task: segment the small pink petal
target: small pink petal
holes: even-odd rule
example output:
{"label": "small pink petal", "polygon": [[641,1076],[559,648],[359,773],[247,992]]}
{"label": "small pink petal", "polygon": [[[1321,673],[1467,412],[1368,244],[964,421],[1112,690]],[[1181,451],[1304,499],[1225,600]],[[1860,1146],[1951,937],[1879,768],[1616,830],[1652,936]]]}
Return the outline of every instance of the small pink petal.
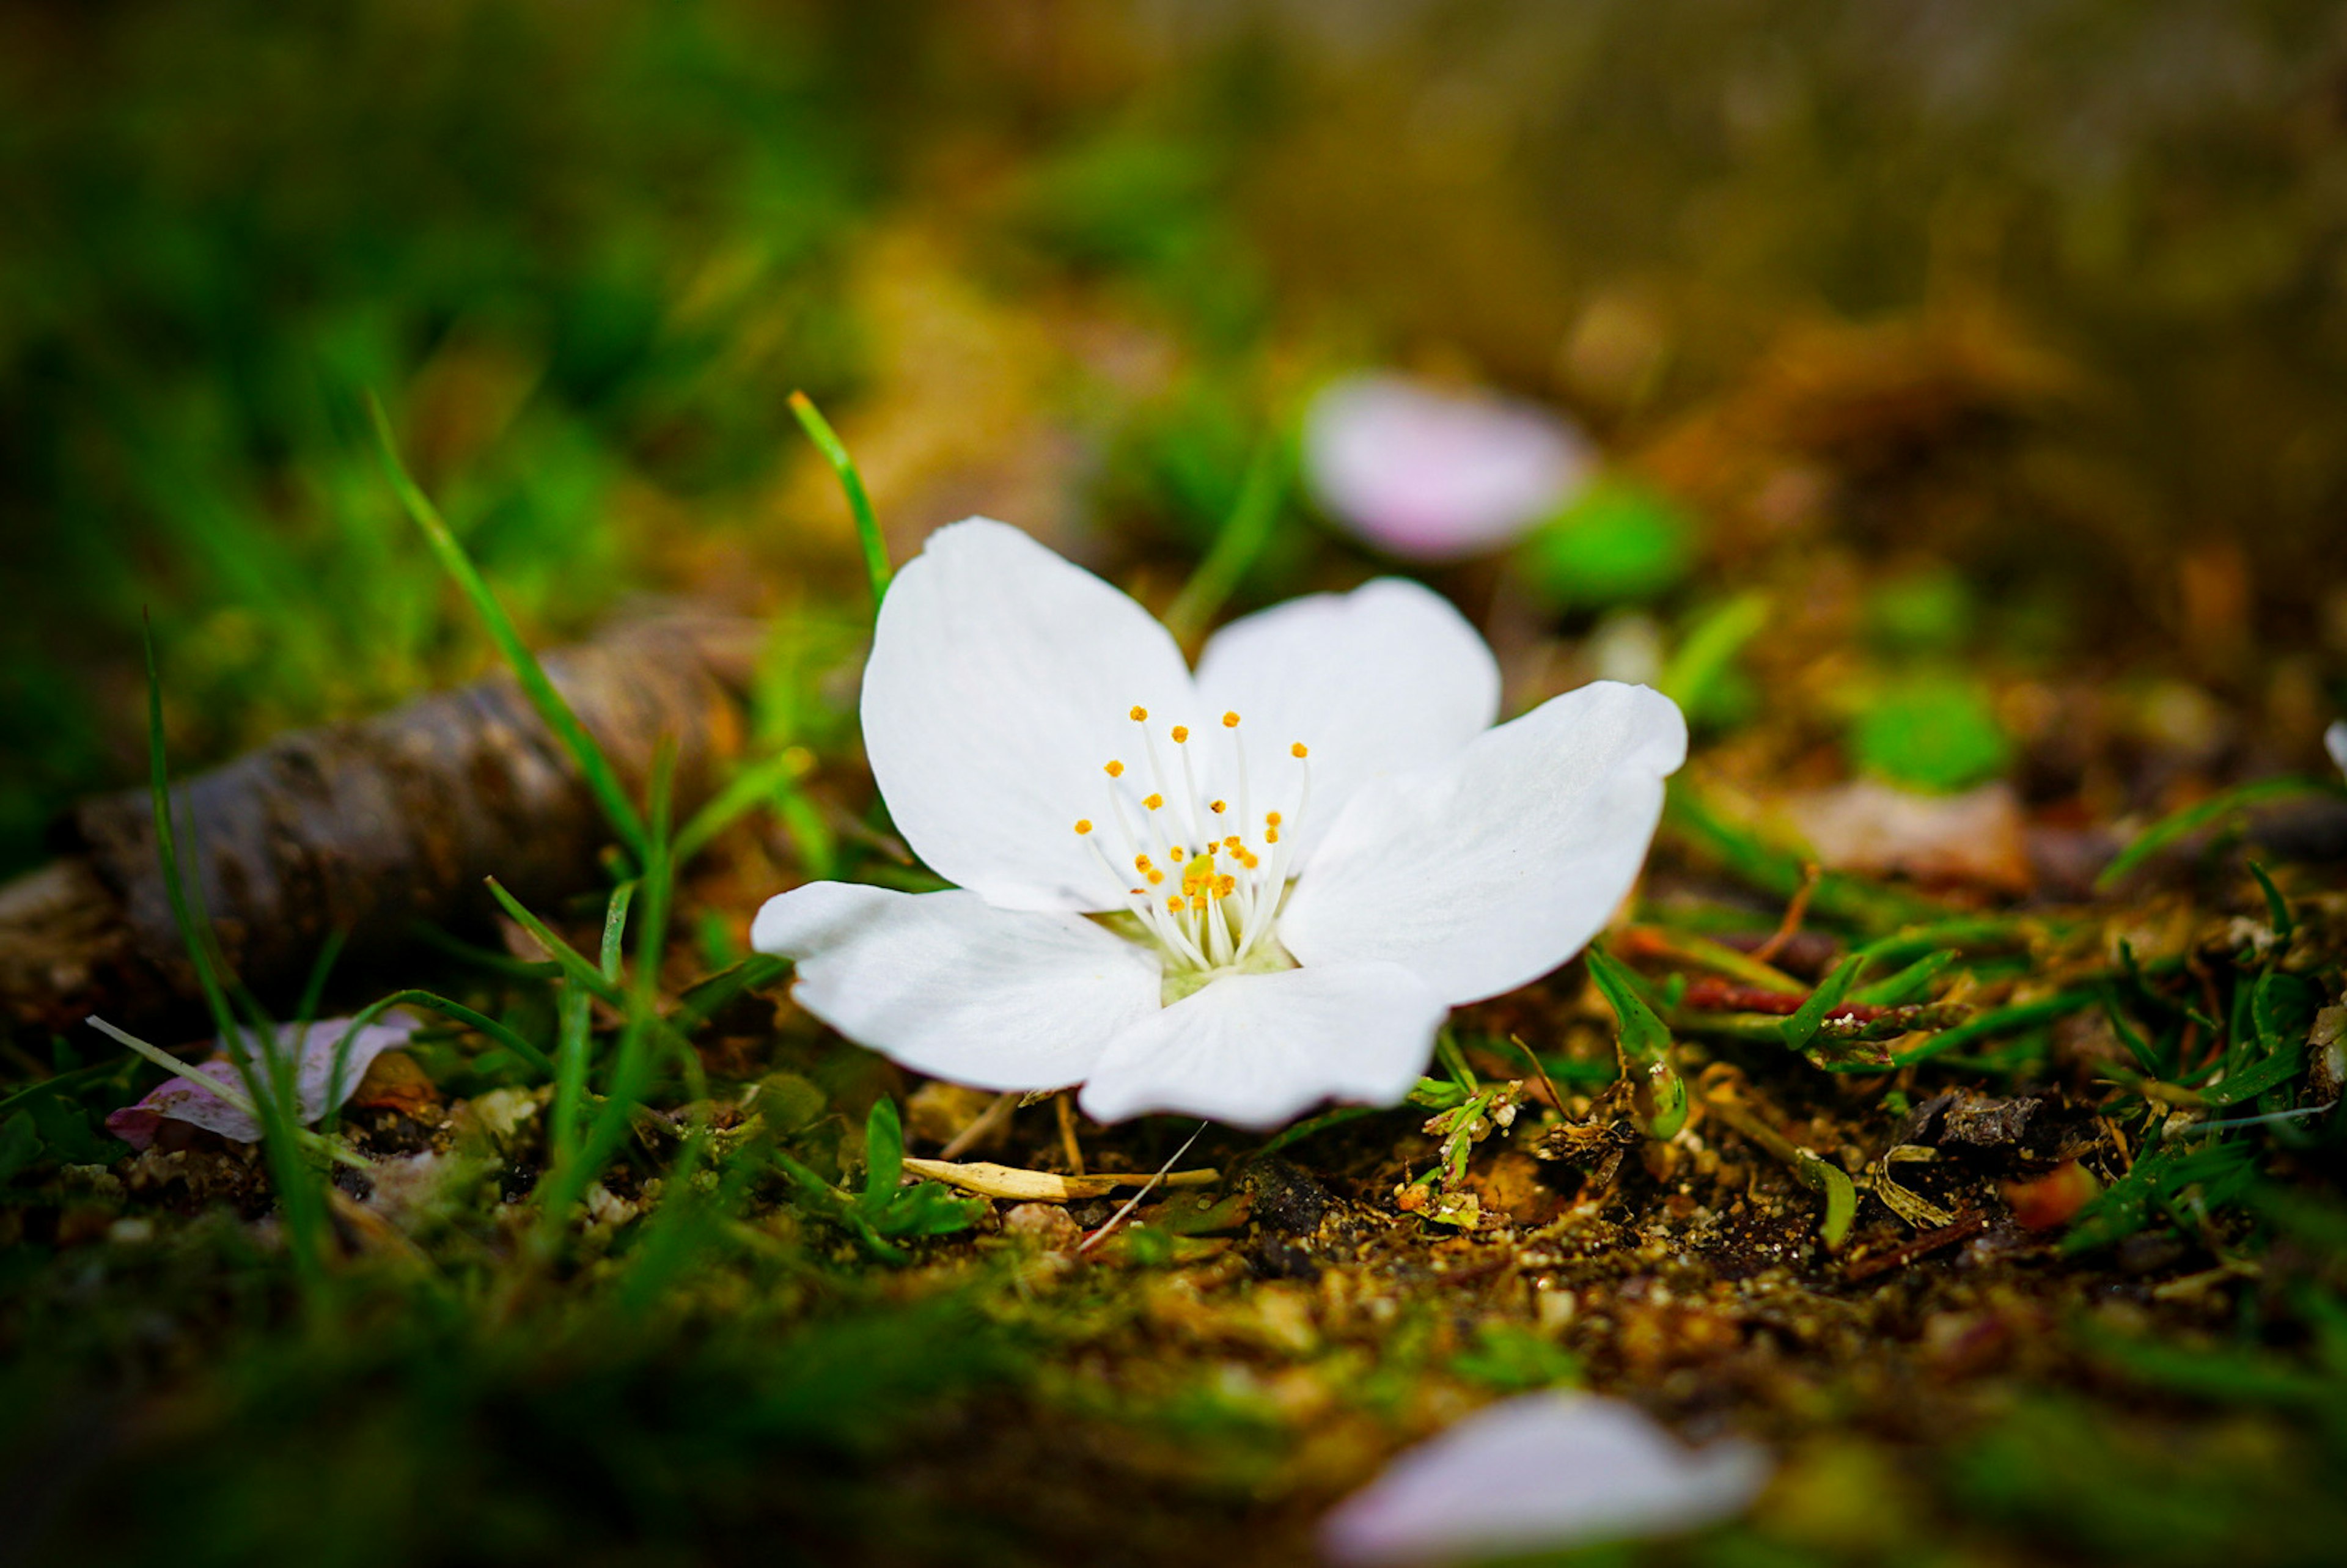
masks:
{"label": "small pink petal", "polygon": [[1344,1568],[1442,1563],[1677,1533],[1740,1513],[1765,1482],[1770,1465],[1758,1447],[1737,1439],[1690,1450],[1633,1405],[1596,1396],[1553,1391],[1524,1396],[1487,1408],[1397,1459],[1380,1477],[1337,1506],[1323,1522],[1318,1538],[1325,1559]]}
{"label": "small pink petal", "polygon": [[1389,374],[1344,378],[1322,389],[1307,415],[1303,449],[1307,480],[1319,503],[1335,519],[1369,544],[1396,556],[1428,561],[1459,559],[1499,548],[1552,513],[1584,482],[1594,459],[1590,444],[1573,426],[1534,405],[1489,396],[1455,394]]}
{"label": "small pink petal", "polygon": [[[349,1019],[318,1020],[308,1026],[306,1035],[299,1025],[281,1025],[275,1032],[280,1050],[292,1050],[299,1040],[300,1055],[296,1078],[298,1113],[302,1125],[313,1123],[348,1099],[375,1058],[384,1050],[405,1045],[418,1021],[395,1011],[358,1030],[348,1050],[338,1082],[333,1084],[336,1048],[352,1024]],[[169,1080],[137,1102],[110,1113],[105,1124],[112,1134],[141,1152],[152,1144],[162,1119],[180,1120],[241,1143],[259,1142],[262,1131],[251,1118],[206,1086],[209,1081],[241,1091],[245,1085],[232,1061],[218,1053],[182,1075]]]}

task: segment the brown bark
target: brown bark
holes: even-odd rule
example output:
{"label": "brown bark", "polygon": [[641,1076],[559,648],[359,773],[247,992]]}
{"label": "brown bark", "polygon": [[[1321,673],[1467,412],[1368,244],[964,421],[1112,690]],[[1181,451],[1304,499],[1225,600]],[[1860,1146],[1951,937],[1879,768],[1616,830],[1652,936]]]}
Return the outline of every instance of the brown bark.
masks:
{"label": "brown bark", "polygon": [[[418,700],[385,715],[291,734],[174,788],[180,847],[226,956],[247,984],[265,998],[297,989],[331,932],[346,930],[353,957],[386,954],[403,944],[417,919],[461,920],[481,906],[484,876],[494,875],[527,903],[559,898],[591,887],[610,835],[576,769],[509,677],[501,676]],[[130,1028],[189,1021],[197,982],[171,917],[156,848],[149,792],[138,788],[84,801],[66,821],[68,854],[0,888],[0,1028],[15,1033],[65,1029],[95,1009]],[[676,617],[624,625],[591,641],[545,655],[544,667],[640,801],[663,735],[677,742],[676,803],[679,818],[705,800],[744,746],[746,700],[761,629],[741,618]]]}

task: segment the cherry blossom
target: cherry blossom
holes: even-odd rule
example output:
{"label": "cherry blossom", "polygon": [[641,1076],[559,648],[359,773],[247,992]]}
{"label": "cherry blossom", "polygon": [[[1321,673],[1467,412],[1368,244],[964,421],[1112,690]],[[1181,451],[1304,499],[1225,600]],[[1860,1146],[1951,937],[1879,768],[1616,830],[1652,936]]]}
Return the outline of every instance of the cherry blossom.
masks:
{"label": "cherry blossom", "polygon": [[826,881],[770,899],[753,923],[753,946],[796,961],[796,1000],[845,1034],[917,1071],[984,1089],[1034,1090],[1081,1083],[1081,1108],[1101,1122],[1163,1111],[1253,1127],[1276,1126],[1323,1100],[1392,1104],[1416,1083],[1449,1008],[1516,989],[1565,962],[1602,927],[1636,878],[1686,735],[1677,707],[1646,687],[1594,682],[1495,728],[1501,681],[1488,647],[1447,600],[1405,579],[1296,600],[1231,624],[1209,641],[1194,675],[1171,635],[1129,597],[1006,525],[978,518],[939,530],[896,579],[882,607],[863,688],[861,721],[874,776],[898,833],[956,890],[917,894]]}

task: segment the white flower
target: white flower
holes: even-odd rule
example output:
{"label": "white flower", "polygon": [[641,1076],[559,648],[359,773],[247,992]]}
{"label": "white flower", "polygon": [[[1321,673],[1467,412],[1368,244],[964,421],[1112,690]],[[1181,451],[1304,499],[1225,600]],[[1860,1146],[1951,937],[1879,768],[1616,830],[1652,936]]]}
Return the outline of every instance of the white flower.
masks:
{"label": "white flower", "polygon": [[1491,1406],[1398,1459],[1376,1480],[1324,1519],[1319,1538],[1324,1557],[1347,1568],[1471,1560],[1683,1532],[1741,1512],[1766,1481],[1769,1463],[1758,1447],[1735,1439],[1690,1451],[1633,1405],[1589,1394],[1553,1392],[1528,1395]]}
{"label": "white flower", "polygon": [[1265,1128],[1327,1098],[1391,1104],[1413,1086],[1448,1007],[1515,989],[1565,961],[1599,929],[1635,880],[1686,737],[1676,705],[1645,687],[1592,684],[1494,729],[1500,680],[1489,650],[1446,600],[1400,579],[1294,601],[1230,625],[1209,641],[1194,678],[1171,636],[1131,599],[1006,525],[976,518],[938,531],[897,578],[883,604],[863,689],[862,724],[873,774],[899,833],[930,867],[963,890],[915,896],[856,884],[815,883],[771,899],[754,921],[753,946],[796,960],[799,1003],[847,1035],[928,1074],[998,1091],[1083,1084],[1082,1109],[1102,1122],[1163,1111]]}
{"label": "white flower", "polygon": [[2326,731],[2324,738],[2326,747],[2334,763],[2343,773],[2347,774],[2347,721],[2339,721],[2332,723]]}
{"label": "white flower", "polygon": [[[276,1028],[276,1050],[292,1059],[298,1051],[295,1082],[298,1118],[302,1126],[313,1123],[349,1098],[376,1057],[388,1050],[404,1047],[418,1024],[412,1016],[395,1009],[357,1031],[335,1075],[337,1047],[350,1030],[351,1019],[317,1020],[305,1027],[289,1023]],[[263,1130],[251,1117],[213,1091],[216,1084],[241,1095],[245,1082],[231,1060],[216,1047],[215,1054],[183,1076],[170,1078],[140,1100],[108,1115],[107,1129],[138,1151],[150,1146],[164,1118],[184,1122],[241,1143],[259,1143]],[[256,1043],[249,1032],[244,1039],[248,1050]],[[255,1076],[260,1081],[261,1064],[254,1062]]]}
{"label": "white flower", "polygon": [[1339,379],[1318,394],[1306,417],[1303,448],[1305,476],[1317,500],[1334,518],[1368,543],[1395,556],[1419,560],[1454,560],[1501,548],[1559,508],[1584,483],[1594,462],[1592,448],[1575,428],[1535,405],[1485,396],[1462,395],[1389,374]]}

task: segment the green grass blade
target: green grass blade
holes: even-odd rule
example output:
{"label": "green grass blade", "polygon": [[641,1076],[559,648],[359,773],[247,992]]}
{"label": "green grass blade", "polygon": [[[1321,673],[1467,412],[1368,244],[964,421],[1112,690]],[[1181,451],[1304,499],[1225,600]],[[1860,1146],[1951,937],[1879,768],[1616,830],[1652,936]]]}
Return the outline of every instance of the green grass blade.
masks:
{"label": "green grass blade", "polygon": [[690,861],[719,834],[750,809],[786,794],[811,769],[811,755],[802,747],[789,747],[743,770],[683,825],[677,835],[672,856],[680,865]]}
{"label": "green grass blade", "polygon": [[2232,814],[2265,802],[2306,794],[2347,794],[2337,783],[2297,776],[2287,776],[2241,784],[2172,814],[2144,830],[2099,875],[2095,885],[2098,891],[2107,890],[2141,865],[2174,843]]}
{"label": "green grass blade", "polygon": [[1293,465],[1286,439],[1276,437],[1264,440],[1251,459],[1232,509],[1221,526],[1209,550],[1169,608],[1163,622],[1178,641],[1187,646],[1201,636],[1269,541],[1287,491]]}
{"label": "green grass blade", "polygon": [[[312,1297],[323,1281],[324,1200],[312,1171],[303,1163],[295,1135],[304,1131],[279,1096],[267,1091],[255,1071],[220,976],[214,967],[208,935],[193,915],[182,877],[172,813],[162,711],[160,673],[150,621],[142,628],[147,672],[150,803],[168,901],[208,1008],[251,1102],[254,1120],[261,1128],[295,1271]],[[273,1037],[264,1029],[255,1039],[266,1041]]]}
{"label": "green grass blade", "polygon": [[1651,1137],[1664,1141],[1675,1136],[1685,1123],[1689,1109],[1686,1091],[1670,1059],[1671,1038],[1666,1027],[1638,994],[1629,970],[1594,946],[1583,956],[1592,977],[1615,1011],[1618,1024],[1617,1045],[1624,1078],[1635,1071],[1643,1076],[1655,1105],[1647,1129]]}
{"label": "green grass blade", "polygon": [[862,546],[876,616],[892,578],[887,546],[865,486],[849,453],[815,405],[803,391],[791,393],[788,405],[804,432],[833,468],[847,501]]}
{"label": "green grass blade", "polygon": [[493,876],[484,879],[499,906],[548,950],[566,979],[613,1007],[625,1007],[626,997],[615,976],[607,977],[603,968],[584,956],[516,898]]}
{"label": "green grass blade", "polygon": [[631,855],[641,859],[645,849],[645,824],[600,748],[555,686],[432,501],[410,476],[402,462],[381,402],[369,395],[368,409],[382,460],[402,506],[426,538],[441,566],[463,590],[507,662],[529,703],[568,752],[613,830]]}
{"label": "green grass blade", "polygon": [[1772,609],[1767,595],[1751,591],[1738,596],[1707,614],[1689,633],[1678,651],[1671,656],[1656,681],[1656,689],[1691,712],[1702,710],[1713,689],[1737,652],[1765,628]]}
{"label": "green grass blade", "polygon": [[1788,1050],[1797,1052],[1805,1051],[1816,1037],[1827,1015],[1841,1004],[1860,972],[1867,967],[1869,960],[1863,952],[1850,955],[1820,983],[1803,1005],[1779,1026],[1780,1036]]}

